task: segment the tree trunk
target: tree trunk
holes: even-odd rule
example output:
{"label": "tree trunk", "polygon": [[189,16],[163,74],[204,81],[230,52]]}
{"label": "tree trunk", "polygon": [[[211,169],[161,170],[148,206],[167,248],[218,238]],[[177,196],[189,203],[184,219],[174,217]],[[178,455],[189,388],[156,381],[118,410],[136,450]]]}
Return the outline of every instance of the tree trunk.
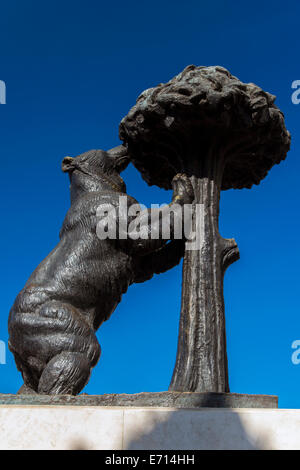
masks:
{"label": "tree trunk", "polygon": [[188,170],[194,188],[195,198],[193,205],[193,231],[196,231],[196,205],[201,203],[200,245],[197,249],[191,250],[186,249],[183,264],[182,297],[178,345],[176,362],[169,390],[176,391],[207,392],[229,392],[225,329],[225,324],[223,290],[223,279],[226,268],[240,257],[235,239],[225,239],[220,236],[218,228],[219,207],[220,191],[224,166],[217,151],[215,155],[210,151],[202,162],[200,169],[195,158],[193,167]]}

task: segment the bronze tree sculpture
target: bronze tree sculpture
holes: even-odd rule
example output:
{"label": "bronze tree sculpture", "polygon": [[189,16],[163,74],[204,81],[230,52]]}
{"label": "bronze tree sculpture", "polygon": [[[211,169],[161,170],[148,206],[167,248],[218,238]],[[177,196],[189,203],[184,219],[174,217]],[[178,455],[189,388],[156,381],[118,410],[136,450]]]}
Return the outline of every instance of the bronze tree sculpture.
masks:
{"label": "bronze tree sculpture", "polygon": [[[129,156],[148,184],[154,184],[169,190],[173,176],[178,172],[187,174],[193,186],[195,195],[194,210],[197,204],[203,204],[203,228],[200,249],[186,251],[184,258],[181,314],[176,364],[169,390],[201,392],[229,392],[226,346],[223,289],[223,278],[226,268],[240,257],[235,239],[223,239],[218,232],[218,223],[220,191],[232,188],[250,188],[254,184],[259,184],[273,165],[284,159],[290,144],[290,136],[285,127],[283,115],[274,104],[275,97],[253,84],[244,84],[222,67],[198,67],[191,65],[169,82],[144,91],[137,100],[136,104],[120,124],[120,137],[127,146]],[[194,213],[193,222],[195,230],[196,217]]]}
{"label": "bronze tree sculpture", "polygon": [[[110,317],[131,283],[147,281],[156,273],[164,272],[179,263],[184,251],[184,241],[175,239],[169,243],[161,237],[153,239],[147,210],[142,210],[138,218],[140,225],[148,231],[149,236],[145,239],[121,238],[99,239],[97,231],[99,206],[114,208],[118,224],[125,223],[125,233],[130,223],[126,213],[119,210],[120,196],[126,197],[127,205],[137,204],[136,200],[126,194],[126,187],[119,173],[130,163],[125,148],[121,146],[107,152],[99,150],[87,152],[75,158],[67,157],[63,160],[62,170],[70,174],[71,206],[65,218],[60,234],[60,242],[35,270],[16,299],[9,315],[9,348],[13,352],[17,366],[25,381],[19,393],[60,394],[78,394],[87,383],[92,368],[96,365],[100,355],[100,347],[95,334],[100,325]],[[173,180],[174,195],[170,207],[179,207],[192,201],[194,196],[190,180],[183,175],[177,175]],[[157,228],[161,232],[162,215]],[[172,218],[170,236],[174,235]],[[99,222],[107,221],[107,217],[103,215]]]}

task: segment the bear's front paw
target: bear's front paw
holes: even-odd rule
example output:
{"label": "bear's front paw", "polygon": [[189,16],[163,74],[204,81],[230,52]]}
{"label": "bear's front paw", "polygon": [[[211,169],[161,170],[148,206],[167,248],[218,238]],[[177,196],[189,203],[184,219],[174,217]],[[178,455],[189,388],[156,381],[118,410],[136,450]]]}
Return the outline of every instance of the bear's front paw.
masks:
{"label": "bear's front paw", "polygon": [[173,192],[173,196],[172,200],[173,202],[177,202],[183,204],[190,204],[193,202],[194,198],[194,192],[193,187],[190,180],[186,175],[182,173],[177,173],[174,177],[172,181]]}

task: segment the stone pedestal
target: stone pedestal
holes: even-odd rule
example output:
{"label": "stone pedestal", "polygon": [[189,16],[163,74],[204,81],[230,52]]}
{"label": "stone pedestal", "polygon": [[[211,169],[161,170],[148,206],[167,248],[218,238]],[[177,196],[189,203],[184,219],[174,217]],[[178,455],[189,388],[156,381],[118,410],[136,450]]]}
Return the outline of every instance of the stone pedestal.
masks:
{"label": "stone pedestal", "polygon": [[42,405],[38,406],[22,405],[0,405],[0,449],[39,449],[66,450],[70,449],[145,450],[237,449],[300,449],[300,410],[268,409],[235,409],[205,408],[199,409],[115,407]]}
{"label": "stone pedestal", "polygon": [[83,394],[79,396],[0,395],[0,449],[62,449],[141,450],[262,449],[300,449],[300,410],[291,410],[277,409],[277,396],[211,393],[161,392],[130,395],[125,394],[93,396]]}
{"label": "stone pedestal", "polygon": [[114,394],[92,395],[82,394],[77,396],[65,395],[40,395],[20,394],[16,395],[4,394],[0,394],[0,405],[48,405],[95,406],[154,407],[165,407],[197,409],[202,408],[278,408],[278,397],[271,395],[255,395],[231,393],[197,392],[181,392],[165,391],[163,392],[146,392],[134,394]]}

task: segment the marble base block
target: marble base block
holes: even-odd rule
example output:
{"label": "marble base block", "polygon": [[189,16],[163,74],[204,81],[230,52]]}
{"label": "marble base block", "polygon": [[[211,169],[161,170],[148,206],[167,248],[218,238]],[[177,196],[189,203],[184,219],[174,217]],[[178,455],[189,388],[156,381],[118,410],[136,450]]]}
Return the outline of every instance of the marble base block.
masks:
{"label": "marble base block", "polygon": [[99,406],[64,405],[50,404],[46,405],[0,404],[0,449],[35,449],[70,450],[75,449],[98,450],[216,450],[231,449],[235,450],[258,449],[300,449],[300,410],[294,410],[265,408],[200,408],[196,409],[168,407]]}

